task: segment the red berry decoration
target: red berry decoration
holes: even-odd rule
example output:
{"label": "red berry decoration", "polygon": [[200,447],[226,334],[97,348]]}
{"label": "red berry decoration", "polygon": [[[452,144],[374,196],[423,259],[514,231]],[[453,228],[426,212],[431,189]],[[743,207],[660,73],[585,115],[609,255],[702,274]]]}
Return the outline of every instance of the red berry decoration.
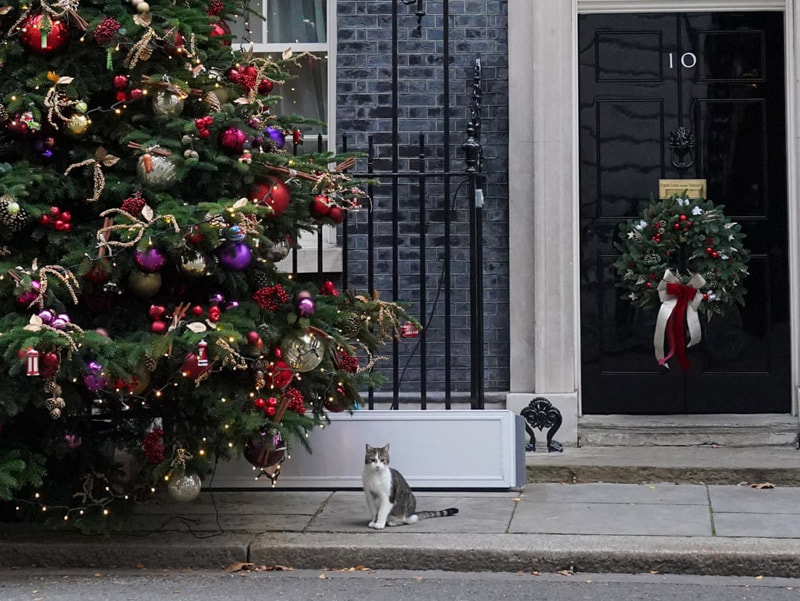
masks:
{"label": "red berry decoration", "polygon": [[155,334],[163,334],[167,329],[167,323],[163,321],[158,320],[151,323],[151,331]]}
{"label": "red berry decoration", "polygon": [[258,89],[259,94],[264,95],[269,95],[273,89],[274,85],[270,79],[264,78],[259,82]]}
{"label": "red berry decoration", "polygon": [[163,430],[158,428],[148,433],[144,438],[142,442],[142,446],[148,461],[151,464],[156,464],[161,463],[164,459],[165,448],[163,441]]}
{"label": "red berry decoration", "polygon": [[146,202],[139,191],[136,191],[132,196],[125,199],[122,204],[121,209],[135,217],[138,217],[145,206]]}
{"label": "red berry decoration", "polygon": [[122,25],[116,19],[109,17],[104,17],[94,31],[94,37],[98,44],[104,45],[114,40],[115,37]]}
{"label": "red berry decoration", "polygon": [[44,14],[40,12],[29,16],[25,19],[20,27],[20,42],[30,50],[38,54],[47,55],[59,49],[66,44],[69,39],[69,27],[59,19],[45,18]]}
{"label": "red berry decoration", "polygon": [[255,408],[262,411],[266,408],[267,404],[266,400],[265,399],[261,397],[257,397],[253,402]]}
{"label": "red berry decoration", "polygon": [[208,6],[206,11],[209,16],[216,16],[222,13],[224,9],[224,3],[220,0],[211,0]]}
{"label": "red berry decoration", "polygon": [[287,400],[287,408],[300,415],[304,415],[306,412],[303,395],[301,391],[295,388],[289,388],[284,392],[284,396]]}

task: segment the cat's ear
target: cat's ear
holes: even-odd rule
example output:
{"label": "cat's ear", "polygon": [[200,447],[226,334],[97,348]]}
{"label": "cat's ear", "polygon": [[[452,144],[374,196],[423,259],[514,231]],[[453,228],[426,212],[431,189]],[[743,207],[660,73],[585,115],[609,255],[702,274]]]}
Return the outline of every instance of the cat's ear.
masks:
{"label": "cat's ear", "polygon": [[388,442],[381,450],[384,452],[388,453],[389,451],[390,446]]}
{"label": "cat's ear", "polygon": [[369,443],[366,443],[366,452],[368,453],[373,451],[374,450],[373,447],[371,447]]}

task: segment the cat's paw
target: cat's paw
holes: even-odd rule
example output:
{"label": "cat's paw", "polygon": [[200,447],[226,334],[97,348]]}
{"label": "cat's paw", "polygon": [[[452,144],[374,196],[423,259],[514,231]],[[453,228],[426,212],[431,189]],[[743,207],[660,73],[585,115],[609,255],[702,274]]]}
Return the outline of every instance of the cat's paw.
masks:
{"label": "cat's paw", "polygon": [[378,523],[376,522],[373,527],[374,528],[378,530],[384,529],[385,527],[385,522],[384,524]]}
{"label": "cat's paw", "polygon": [[373,528],[377,527],[376,526],[376,522],[375,521],[371,521],[370,523],[369,521],[368,527]]}

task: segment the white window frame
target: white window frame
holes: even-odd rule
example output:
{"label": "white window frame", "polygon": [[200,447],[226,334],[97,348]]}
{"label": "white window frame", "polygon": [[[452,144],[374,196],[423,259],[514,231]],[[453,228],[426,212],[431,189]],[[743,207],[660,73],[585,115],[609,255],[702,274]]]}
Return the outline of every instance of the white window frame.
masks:
{"label": "white window frame", "polygon": [[[234,40],[234,45],[240,45],[256,54],[276,53],[281,54],[288,50],[297,53],[307,52],[316,53],[326,53],[328,62],[327,77],[327,114],[326,133],[322,136],[329,150],[336,151],[336,70],[337,24],[337,0],[327,0],[326,5],[326,42],[308,43],[264,42],[247,44],[244,40]],[[286,258],[277,264],[278,269],[285,272],[291,272],[293,268],[293,253],[297,252],[297,273],[317,273],[318,232],[300,231],[297,242],[300,249],[292,250]],[[337,241],[337,227],[325,224],[322,229],[323,249],[323,269],[329,273],[337,273],[342,271],[342,250]],[[267,19],[259,19],[260,36],[253,36],[263,40],[268,39]],[[304,142],[316,145],[317,141],[315,137]],[[267,14],[263,0],[260,13]]]}

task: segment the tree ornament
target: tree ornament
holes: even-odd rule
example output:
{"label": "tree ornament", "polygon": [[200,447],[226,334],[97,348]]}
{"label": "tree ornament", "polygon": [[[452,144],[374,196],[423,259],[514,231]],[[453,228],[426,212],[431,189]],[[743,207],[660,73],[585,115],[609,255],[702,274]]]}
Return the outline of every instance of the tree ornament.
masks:
{"label": "tree ornament", "polygon": [[284,391],[283,395],[287,402],[288,409],[291,410],[300,415],[305,415],[306,411],[304,397],[301,391],[296,388],[290,388]]}
{"label": "tree ornament", "polygon": [[181,369],[181,374],[185,377],[191,380],[197,380],[209,373],[212,367],[211,365],[203,366],[198,365],[198,356],[191,352],[186,354]]}
{"label": "tree ornament", "polygon": [[279,179],[274,177],[269,177],[265,180],[258,181],[252,186],[249,196],[252,202],[265,206],[269,206],[273,212],[267,217],[276,217],[281,215],[285,212],[289,205],[291,197],[290,191],[287,185]]}
{"label": "tree ornament", "polygon": [[57,353],[51,351],[43,354],[41,358],[41,375],[45,378],[52,378],[58,371],[60,359]]}
{"label": "tree ornament", "polygon": [[206,12],[210,16],[216,16],[222,13],[224,9],[224,2],[221,0],[210,0]]}
{"label": "tree ornament", "polygon": [[88,373],[83,376],[83,382],[87,389],[92,392],[97,392],[106,388],[108,384],[108,381],[102,371],[102,367],[97,361],[92,361],[87,365]]}
{"label": "tree ornament", "polygon": [[205,340],[201,340],[198,344],[197,363],[198,367],[204,367],[208,366],[208,359],[207,348],[208,344]]}
{"label": "tree ornament", "polygon": [[256,304],[259,308],[268,310],[272,312],[276,311],[280,305],[289,301],[288,295],[280,284],[274,284],[276,285],[262,287],[253,294],[253,298]]}
{"label": "tree ornament", "polygon": [[160,291],[162,280],[160,272],[150,273],[146,273],[134,268],[130,273],[128,279],[128,285],[130,290],[137,296],[141,298],[149,298],[156,295]]}
{"label": "tree ornament", "polygon": [[248,245],[243,242],[228,242],[219,249],[218,254],[220,264],[227,269],[233,271],[243,271],[249,266],[252,259],[252,253]]}
{"label": "tree ornament", "polygon": [[277,149],[282,149],[285,144],[285,135],[283,131],[277,128],[269,126],[265,128],[265,132],[270,140]]}
{"label": "tree ornament", "polygon": [[400,336],[403,338],[414,338],[419,336],[419,328],[414,324],[410,322],[405,322],[407,323],[402,324],[400,331]]}
{"label": "tree ornament", "polygon": [[156,190],[165,190],[176,184],[178,177],[177,167],[169,157],[146,153],[139,158],[137,165],[137,172],[140,182],[144,185]]}
{"label": "tree ornament", "polygon": [[26,352],[26,376],[39,376],[39,352],[33,348],[29,348]]}
{"label": "tree ornament", "polygon": [[333,282],[329,280],[325,280],[321,285],[319,290],[319,294],[324,295],[335,296],[339,296],[339,292],[336,288]]}
{"label": "tree ornament", "polygon": [[166,263],[167,257],[160,248],[150,245],[145,248],[137,248],[134,254],[134,262],[141,271],[151,274],[162,270]]}
{"label": "tree ornament", "polygon": [[12,232],[18,232],[25,228],[33,219],[29,212],[21,207],[16,199],[9,195],[0,196],[0,224]]}
{"label": "tree ornament", "polygon": [[270,94],[273,90],[274,84],[269,78],[264,78],[259,82],[258,89],[259,94],[266,96]]}
{"label": "tree ornament", "polygon": [[167,486],[168,494],[177,501],[182,502],[192,502],[200,495],[202,482],[198,474],[191,471],[184,471],[171,477]]}
{"label": "tree ornament", "polygon": [[106,45],[114,40],[121,26],[117,20],[111,17],[104,17],[95,29],[93,34],[96,42],[101,45]]}
{"label": "tree ornament", "polygon": [[247,137],[244,131],[236,127],[227,127],[220,133],[220,147],[226,152],[230,154],[237,154],[241,153],[247,140]]}
{"label": "tree ornament", "polygon": [[53,19],[43,11],[29,15],[20,26],[20,42],[27,48],[35,53],[45,55],[56,51],[65,45],[69,39],[69,27],[59,19]]}
{"label": "tree ornament", "polygon": [[244,456],[254,467],[259,468],[259,476],[264,475],[268,476],[274,484],[279,476],[281,463],[286,459],[286,453],[287,447],[280,434],[276,430],[262,431],[259,435],[252,438],[246,443],[244,450]]}
{"label": "tree ornament", "polygon": [[220,19],[215,21],[210,24],[211,28],[210,37],[214,38],[228,36],[227,38],[220,40],[223,46],[231,46],[232,42],[230,38],[231,34],[231,30],[229,25],[225,21]]}
{"label": "tree ornament", "polygon": [[337,224],[340,224],[344,222],[345,215],[345,211],[340,207],[336,205],[332,205],[327,213],[327,217]]}
{"label": "tree ornament", "polygon": [[285,337],[281,344],[282,355],[286,363],[293,369],[300,372],[305,372],[310,371],[319,366],[322,361],[325,351],[323,341],[320,336],[316,335],[311,329],[305,331],[293,333]]}
{"label": "tree ornament", "polygon": [[159,428],[155,428],[145,435],[142,441],[142,447],[148,462],[152,465],[160,464],[164,459],[165,448],[163,441],[163,430]]}
{"label": "tree ornament", "polygon": [[292,381],[294,377],[294,372],[286,362],[282,360],[277,360],[277,361],[270,363],[265,375],[265,382],[267,386],[273,389],[282,389],[288,386]]}
{"label": "tree ornament", "polygon": [[187,250],[181,255],[179,264],[182,273],[187,276],[193,278],[198,278],[209,274],[209,258],[202,252],[194,250]]}
{"label": "tree ornament", "polygon": [[310,317],[315,313],[316,305],[313,297],[311,293],[302,289],[296,293],[293,300],[298,316],[303,317]]}
{"label": "tree ornament", "polygon": [[152,99],[152,106],[154,114],[158,117],[167,118],[176,117],[180,115],[184,108],[184,100],[186,96],[183,92],[178,93],[175,89],[167,90],[157,90]]}
{"label": "tree ornament", "polygon": [[329,199],[324,195],[318,193],[311,202],[310,207],[310,211],[313,216],[320,217],[327,215],[331,207]]}

